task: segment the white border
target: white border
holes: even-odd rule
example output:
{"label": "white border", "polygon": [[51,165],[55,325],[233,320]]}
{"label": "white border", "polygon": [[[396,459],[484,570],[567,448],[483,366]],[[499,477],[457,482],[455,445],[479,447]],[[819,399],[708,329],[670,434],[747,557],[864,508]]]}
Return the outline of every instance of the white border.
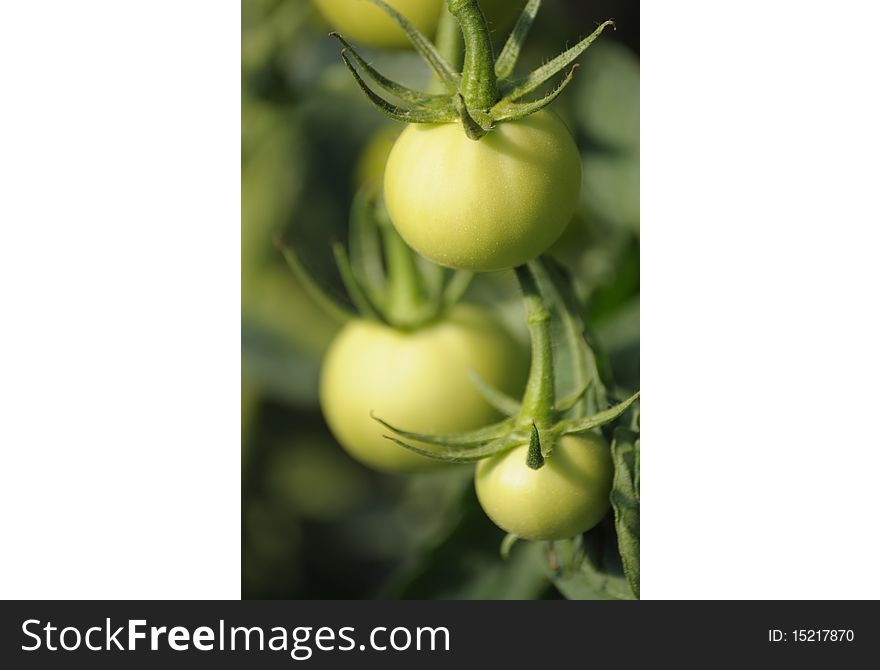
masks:
{"label": "white border", "polygon": [[878,251],[880,247],[877,158],[880,153],[880,109],[876,71],[880,53],[874,32],[880,12],[872,2],[737,2],[642,2],[642,357],[643,413],[641,563],[644,598],[880,598],[877,480],[880,469],[880,444],[874,431],[880,358]]}
{"label": "white border", "polygon": [[143,1],[38,2],[0,5],[0,60],[4,91],[0,114],[0,314],[0,444],[4,453],[0,471],[0,598],[238,598],[240,594],[239,337],[239,25],[240,3]]}
{"label": "white border", "polygon": [[[218,598],[239,596],[239,3],[68,1],[0,5],[0,57],[5,91],[0,113],[0,277],[3,305],[0,332],[0,538],[0,597]],[[880,457],[873,421],[878,373],[877,275],[880,221],[877,204],[878,104],[876,81],[878,10],[869,2],[825,2],[663,2],[642,6],[643,426],[642,594],[647,598],[858,598],[879,596],[876,481]]]}

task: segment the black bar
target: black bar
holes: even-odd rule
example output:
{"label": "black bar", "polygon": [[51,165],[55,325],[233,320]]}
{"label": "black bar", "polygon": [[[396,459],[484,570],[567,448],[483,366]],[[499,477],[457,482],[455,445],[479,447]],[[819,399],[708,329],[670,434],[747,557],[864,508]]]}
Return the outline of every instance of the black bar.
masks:
{"label": "black bar", "polygon": [[[446,668],[453,664],[504,663],[518,669],[528,664],[569,663],[578,668],[597,661],[632,665],[646,657],[655,661],[716,663],[755,660],[848,662],[866,658],[865,651],[877,648],[877,604],[869,601],[763,601],[578,602],[572,601],[487,602],[443,601],[138,601],[34,601],[2,603],[2,614],[2,668],[28,668],[86,662],[90,668],[119,668],[130,663],[189,668],[193,662],[208,662],[213,667],[288,667],[292,664],[318,668],[361,667],[379,662],[383,668]],[[107,651],[89,651],[82,640],[78,651],[46,651],[45,624],[56,626],[49,643],[59,647],[59,630],[72,625],[82,634],[90,627],[97,627],[89,639],[94,646],[105,646],[108,617],[111,631],[123,627],[114,639],[126,646],[129,620],[146,620],[136,651]],[[172,651],[163,632],[157,635],[158,651],[149,651],[150,627],[187,627],[188,635],[201,626],[212,628],[214,651],[196,650],[190,637],[188,651]],[[398,626],[408,630],[394,633],[396,646],[414,645],[417,628],[446,628],[449,632],[449,651],[444,649],[442,632],[435,636],[435,650],[430,650],[430,633],[422,633],[423,649],[394,650],[389,643],[389,633]],[[242,650],[243,633],[236,633],[237,651],[229,650],[231,627],[263,627],[265,651]],[[318,649],[315,636],[319,627],[333,628],[333,641],[325,630],[320,645],[354,647],[348,651]],[[39,650],[23,652],[22,647],[36,645],[35,637],[24,634],[22,626],[26,620],[37,620],[27,629],[41,638]],[[277,646],[283,633],[288,651],[269,651],[268,642],[277,632]],[[294,630],[298,628],[301,642],[298,661],[291,658]],[[381,626],[374,638],[376,645],[389,647],[384,652],[370,649],[370,631]],[[225,652],[218,650],[221,619],[224,623]],[[848,631],[836,642],[822,630]],[[73,647],[77,636],[68,630],[64,643]],[[203,631],[199,641],[206,647],[208,634]],[[252,644],[257,645],[258,633],[252,632]]]}

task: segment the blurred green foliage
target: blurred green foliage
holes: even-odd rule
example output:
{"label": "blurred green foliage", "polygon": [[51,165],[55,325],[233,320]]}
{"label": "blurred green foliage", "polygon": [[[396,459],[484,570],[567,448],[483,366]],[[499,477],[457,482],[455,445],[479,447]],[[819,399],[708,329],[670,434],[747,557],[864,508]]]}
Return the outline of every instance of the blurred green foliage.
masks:
{"label": "blurred green foliage", "polygon": [[[498,551],[504,534],[487,519],[476,503],[470,466],[404,477],[374,473],[350,459],[329,435],[317,405],[317,379],[321,356],[339,326],[313,303],[293,277],[272,241],[275,236],[293,246],[319,284],[338,300],[346,300],[330,251],[331,242],[346,237],[349,207],[358,181],[381,166],[382,145],[389,146],[395,130],[364,98],[350,78],[318,12],[305,0],[242,0],[242,593],[244,598],[488,598],[599,597],[603,592],[585,587],[586,580],[552,577],[544,544],[518,543],[505,562]],[[575,134],[585,160],[582,208],[552,253],[570,268],[588,308],[587,318],[614,371],[616,388],[621,394],[639,387],[639,150],[637,26],[638,8],[634,2],[581,3],[546,0],[523,57],[522,69],[533,66],[590,32],[600,20],[613,16],[621,28],[586,51],[574,83],[554,106]],[[527,338],[513,272],[479,276],[467,298],[491,306],[523,342]],[[401,81],[422,87],[430,76],[418,57],[406,51],[388,52],[365,49],[374,65]],[[608,550],[612,523],[586,535],[582,549],[600,559]],[[362,157],[372,138],[373,154]]]}

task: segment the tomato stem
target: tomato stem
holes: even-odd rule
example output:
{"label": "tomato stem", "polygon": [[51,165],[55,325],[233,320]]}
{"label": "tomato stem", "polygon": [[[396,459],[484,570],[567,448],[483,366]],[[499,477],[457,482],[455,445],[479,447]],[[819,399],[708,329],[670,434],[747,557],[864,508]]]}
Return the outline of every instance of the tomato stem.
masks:
{"label": "tomato stem", "polygon": [[525,426],[533,425],[539,428],[547,428],[553,424],[555,417],[555,380],[553,363],[550,313],[546,306],[530,269],[525,264],[514,268],[523,293],[526,317],[531,339],[531,367],[519,417],[520,423]]}
{"label": "tomato stem", "polygon": [[391,321],[396,325],[404,327],[417,325],[424,311],[426,299],[422,277],[417,266],[414,254],[391,225],[384,225],[381,230],[383,241],[388,284],[387,303],[387,312]]}
{"label": "tomato stem", "polygon": [[491,39],[486,18],[476,0],[447,0],[449,11],[457,20],[463,33],[465,49],[460,90],[465,99],[469,110],[488,111],[499,99]]}

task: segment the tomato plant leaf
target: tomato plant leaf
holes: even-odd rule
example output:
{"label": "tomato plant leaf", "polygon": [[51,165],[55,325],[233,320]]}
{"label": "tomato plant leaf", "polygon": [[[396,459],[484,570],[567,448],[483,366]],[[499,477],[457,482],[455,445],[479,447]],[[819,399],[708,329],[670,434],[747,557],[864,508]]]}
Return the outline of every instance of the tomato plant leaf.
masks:
{"label": "tomato plant leaf", "polygon": [[577,44],[523,78],[510,82],[501,93],[506,97],[515,100],[537,89],[554,76],[571,64],[599,37],[606,27],[615,25],[613,21],[609,20],[602,23],[593,33]]}
{"label": "tomato plant leaf", "polygon": [[628,585],[623,578],[616,577],[600,572],[586,562],[582,562],[577,569],[563,573],[553,579],[554,584],[564,597],[571,600],[631,600],[632,596],[628,591]]}
{"label": "tomato plant leaf", "polygon": [[529,0],[519,17],[515,25],[495,63],[495,72],[498,79],[504,79],[510,77],[518,60],[522,47],[540,7],[541,0]]}
{"label": "tomato plant leaf", "polygon": [[607,409],[585,418],[567,419],[559,422],[555,428],[555,430],[564,435],[582,432],[594,429],[610,422],[622,415],[640,396],[640,392],[638,391],[625,400]]}
{"label": "tomato plant leaf", "polygon": [[614,513],[619,552],[623,562],[624,572],[636,597],[639,598],[640,574],[639,482],[639,438],[637,433],[627,428],[619,427],[615,431],[611,447],[612,459],[614,463],[614,475],[613,486],[610,497]]}
{"label": "tomato plant leaf", "polygon": [[451,67],[428,38],[423,34],[402,15],[382,0],[370,0],[392,18],[403,30],[407,34],[415,49],[434,70],[447,88],[451,94],[457,91],[460,78],[459,74],[453,71]]}
{"label": "tomato plant leaf", "polygon": [[569,541],[554,543],[558,557],[559,569],[551,572],[550,576],[554,584],[565,598],[575,600],[633,600],[633,594],[627,581],[620,568],[619,557],[615,556],[617,549],[601,527]]}

